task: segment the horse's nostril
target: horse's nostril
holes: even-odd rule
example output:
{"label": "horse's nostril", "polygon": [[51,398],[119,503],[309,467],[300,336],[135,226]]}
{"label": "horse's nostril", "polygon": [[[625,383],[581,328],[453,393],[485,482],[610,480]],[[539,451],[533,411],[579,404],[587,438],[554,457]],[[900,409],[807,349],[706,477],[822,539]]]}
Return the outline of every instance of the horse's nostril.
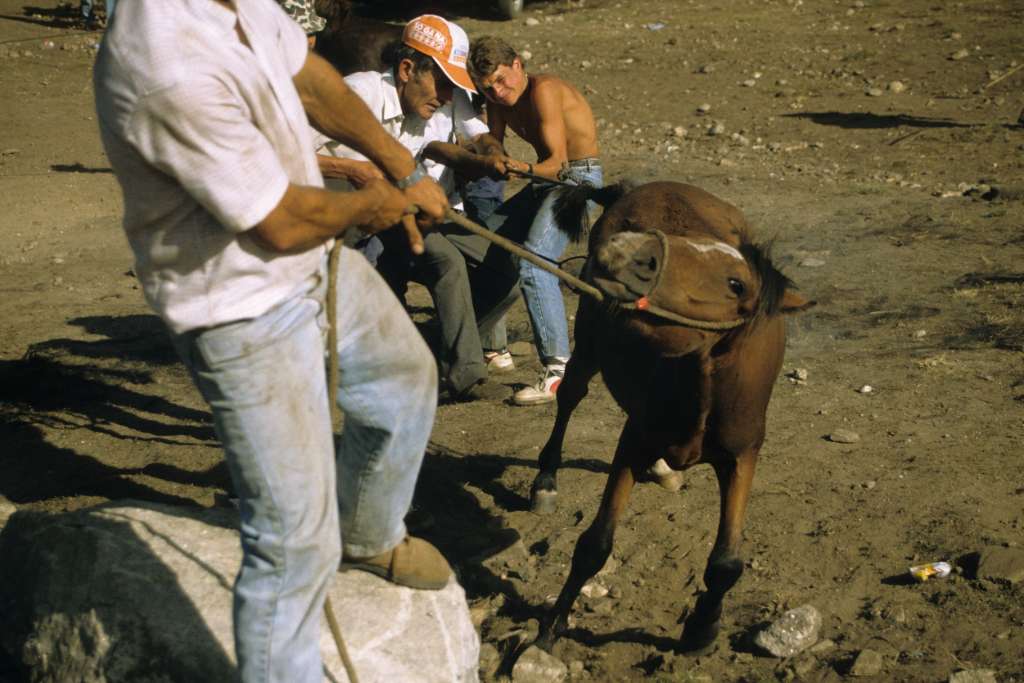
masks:
{"label": "horse's nostril", "polygon": [[649,259],[648,265],[648,269],[654,271],[657,269],[658,265],[657,260],[654,256]]}

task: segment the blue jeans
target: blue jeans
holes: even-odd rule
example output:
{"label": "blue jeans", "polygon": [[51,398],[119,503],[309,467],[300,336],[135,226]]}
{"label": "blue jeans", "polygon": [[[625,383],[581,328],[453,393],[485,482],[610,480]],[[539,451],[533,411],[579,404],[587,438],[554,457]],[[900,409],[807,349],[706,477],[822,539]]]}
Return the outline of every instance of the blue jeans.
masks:
{"label": "blue jeans", "polygon": [[338,315],[340,378],[338,402],[345,415],[343,430],[335,441],[328,404],[324,357],[326,284],[323,277],[311,277],[307,287],[260,317],[176,336],[173,342],[211,410],[239,499],[243,559],[235,582],[233,616],[240,678],[246,682],[321,682],[323,674],[319,650],[322,604],[344,549],[348,555],[369,556],[388,551],[406,536],[404,522],[434,418],[437,378],[433,359],[407,314],[383,281],[361,255],[347,248],[340,254],[338,274]]}
{"label": "blue jeans", "polygon": [[[81,12],[81,16],[83,20],[87,21],[94,18],[93,0],[81,0],[81,4],[80,8]],[[108,24],[111,20],[115,11],[116,0],[105,0],[106,18]]]}
{"label": "blue jeans", "polygon": [[[558,195],[557,185],[535,181],[522,190],[491,216],[488,222],[503,221],[504,225],[497,231],[511,239],[521,240],[527,249],[554,262],[562,255],[569,241],[568,236],[556,227],[553,208]],[[566,361],[570,355],[568,329],[564,302],[557,277],[544,271],[525,260],[519,260],[519,272],[524,300],[533,331],[535,344],[542,363],[547,364]],[[569,167],[563,179],[576,184],[588,183],[600,187],[603,182],[603,171],[598,161],[576,162],[583,165]],[[527,225],[524,237],[521,230]]]}

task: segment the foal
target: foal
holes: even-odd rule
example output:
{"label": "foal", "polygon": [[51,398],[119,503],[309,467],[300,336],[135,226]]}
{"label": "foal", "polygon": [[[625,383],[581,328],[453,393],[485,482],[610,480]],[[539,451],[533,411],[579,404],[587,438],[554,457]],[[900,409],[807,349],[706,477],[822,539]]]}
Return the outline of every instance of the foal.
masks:
{"label": "foal", "polygon": [[569,612],[583,585],[601,569],[611,552],[614,531],[635,482],[660,458],[677,471],[705,462],[713,467],[718,479],[721,504],[717,537],[704,574],[705,589],[684,625],[680,648],[689,651],[707,649],[718,635],[723,596],[739,580],[743,567],[739,552],[742,524],[758,453],[764,440],[766,408],[783,359],[786,332],[782,314],[798,312],[813,306],[792,289],[792,283],[775,268],[764,251],[751,242],[750,228],[738,209],[693,186],[658,181],[627,191],[621,187],[571,189],[562,199],[562,217],[577,216],[588,198],[608,207],[593,228],[584,277],[607,295],[604,303],[581,297],[576,319],[575,348],[558,391],[556,424],[540,456],[540,471],[531,489],[533,510],[544,515],[554,510],[557,493],[556,480],[567,423],[573,410],[587,394],[589,381],[600,371],[612,396],[627,414],[597,516],[576,544],[570,574],[553,608],[542,621],[538,644],[548,649],[566,628]]}

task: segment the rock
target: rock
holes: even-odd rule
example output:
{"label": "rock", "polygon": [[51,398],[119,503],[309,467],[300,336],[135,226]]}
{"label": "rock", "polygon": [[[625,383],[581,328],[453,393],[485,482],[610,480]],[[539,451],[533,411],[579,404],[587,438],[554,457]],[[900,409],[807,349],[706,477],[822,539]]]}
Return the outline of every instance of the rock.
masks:
{"label": "rock", "polygon": [[822,639],[809,648],[808,652],[817,656],[820,656],[836,648],[836,643],[830,639]]}
{"label": "rock", "polygon": [[527,26],[538,26],[541,22],[537,18],[533,17],[529,17],[523,22]]}
{"label": "rock", "polygon": [[582,69],[586,69],[591,67],[593,63],[588,60],[584,60],[580,62],[580,68]]}
{"label": "rock", "polygon": [[900,81],[896,80],[889,83],[887,87],[892,92],[897,94],[906,91],[906,85]]}
{"label": "rock", "polygon": [[961,670],[950,675],[948,679],[948,683],[997,683],[995,672],[991,670],[983,669],[977,670]]}
{"label": "rock", "polygon": [[882,655],[875,651],[869,649],[865,649],[860,651],[856,657],[850,670],[850,675],[856,677],[868,677],[877,675],[881,672],[883,665]]}
{"label": "rock", "polygon": [[697,107],[697,112],[700,114],[706,114],[711,111],[711,105],[707,103],[703,103]]}
{"label": "rock", "polygon": [[865,91],[868,96],[875,97],[882,96],[883,92],[880,88],[874,87],[868,89]]}
{"label": "rock", "polygon": [[682,126],[677,126],[672,129],[672,133],[675,137],[682,138],[686,137],[688,134],[688,129]]}
{"label": "rock", "polygon": [[835,443],[847,444],[851,444],[859,442],[860,438],[859,434],[850,430],[842,429],[837,429],[828,435],[828,440]]}
{"label": "rock", "polygon": [[709,74],[714,72],[715,68],[712,64],[706,64],[699,67],[697,71],[702,74]]}
{"label": "rock", "polygon": [[0,494],[0,531],[2,531],[8,520],[17,510],[16,506],[5,497]]}
{"label": "rock", "polygon": [[859,393],[864,394],[868,394],[873,393],[874,389],[871,385],[866,384],[859,387],[856,391]]}
{"label": "rock", "polygon": [[965,49],[960,49],[949,56],[949,60],[957,61],[961,60],[969,56],[970,54],[969,50]]}
{"label": "rock", "polygon": [[707,132],[709,136],[715,136],[723,134],[725,131],[725,126],[720,122],[716,122],[711,126],[710,126]]}
{"label": "rock", "polygon": [[493,678],[496,673],[501,662],[502,657],[497,647],[490,643],[482,643],[480,650],[479,670],[485,679]]}
{"label": "rock", "polygon": [[[16,666],[32,672],[33,682],[91,681],[224,681],[237,679],[232,628],[232,584],[241,560],[235,510],[204,510],[126,501],[59,515],[20,512],[12,516],[0,536],[0,635],[4,651],[17,654]],[[442,591],[419,591],[397,587],[365,572],[345,572],[333,576],[329,594],[356,671],[374,672],[374,680],[477,681],[480,654],[479,638],[470,620],[463,589],[454,580]],[[319,636],[324,665],[337,679],[345,676],[325,619]]]}
{"label": "rock", "polygon": [[812,268],[825,266],[827,262],[825,260],[815,257],[808,257],[804,259],[798,264],[802,267],[810,267]]}
{"label": "rock", "polygon": [[591,598],[602,598],[608,595],[608,589],[599,583],[592,581],[584,585],[580,592],[586,597]]}
{"label": "rock", "polygon": [[518,659],[512,670],[512,683],[556,683],[564,680],[568,673],[568,669],[564,663],[535,646],[530,646]]}
{"label": "rock", "polygon": [[977,572],[977,578],[1004,584],[1015,584],[1024,580],[1024,549],[998,546],[991,546],[982,550],[979,557]]}
{"label": "rock", "polygon": [[747,87],[753,87],[757,84],[755,79],[745,79],[741,84],[742,86]]}
{"label": "rock", "polygon": [[817,641],[822,622],[821,615],[815,607],[808,604],[789,610],[767,628],[756,634],[754,641],[756,645],[775,657],[790,657],[810,647]]}
{"label": "rock", "polygon": [[520,59],[524,61],[528,61],[533,57],[532,53],[528,50],[523,50],[519,52]]}

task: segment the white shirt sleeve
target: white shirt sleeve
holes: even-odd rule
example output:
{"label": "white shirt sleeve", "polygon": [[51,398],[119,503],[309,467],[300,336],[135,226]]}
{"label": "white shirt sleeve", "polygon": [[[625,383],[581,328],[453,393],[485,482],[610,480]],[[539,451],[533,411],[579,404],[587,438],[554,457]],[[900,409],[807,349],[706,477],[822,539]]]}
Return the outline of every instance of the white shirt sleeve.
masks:
{"label": "white shirt sleeve", "polygon": [[127,138],[148,163],[177,180],[184,189],[229,231],[242,233],[259,223],[281,200],[289,184],[289,178],[269,140],[247,117],[237,100],[222,83],[211,77],[194,79],[150,94],[140,99],[128,125]]}

